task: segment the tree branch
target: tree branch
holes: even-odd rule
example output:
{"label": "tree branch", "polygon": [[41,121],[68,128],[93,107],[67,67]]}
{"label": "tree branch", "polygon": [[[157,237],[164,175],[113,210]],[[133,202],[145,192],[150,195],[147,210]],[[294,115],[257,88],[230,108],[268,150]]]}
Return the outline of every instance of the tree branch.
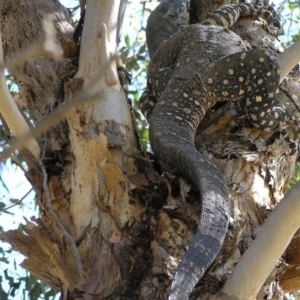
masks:
{"label": "tree branch", "polygon": [[[119,80],[117,72],[118,56],[116,50],[117,23],[120,4],[120,0],[88,0],[85,15],[85,21],[82,34],[78,73],[74,76],[73,81],[80,80],[84,89],[96,75],[99,69],[105,66],[104,74],[90,92],[100,99],[93,103],[85,103],[66,117],[70,129],[69,133],[71,147],[76,157],[76,171],[72,175],[72,198],[70,202],[70,210],[75,226],[76,235],[80,237],[83,229],[87,227],[91,219],[103,229],[98,220],[103,220],[103,214],[97,218],[94,207],[100,203],[107,207],[106,199],[113,199],[105,196],[106,191],[113,194],[113,198],[118,200],[118,205],[109,205],[111,215],[118,216],[113,222],[109,221],[118,230],[123,227],[134,214],[139,213],[128,201],[128,188],[124,174],[128,175],[133,169],[127,169],[130,164],[130,156],[136,153],[136,143],[133,124],[127,99]],[[122,141],[113,152],[113,157],[105,147],[101,147],[104,135],[108,137],[107,130],[109,126],[117,127]],[[114,164],[115,176],[111,177],[113,172],[105,173],[109,163]],[[84,159],[88,152],[90,156],[93,154],[95,168],[91,166],[89,160]],[[104,180],[99,180],[99,169],[103,171]],[[82,203],[83,196],[87,199],[83,208]],[[117,62],[111,60],[111,56],[117,58]],[[82,124],[82,115],[84,115],[84,124]],[[124,188],[116,189],[116,185]],[[85,175],[89,171],[89,178]],[[76,182],[81,182],[80,186]],[[102,157],[106,157],[103,161]]]}
{"label": "tree branch", "polygon": [[276,264],[278,260],[288,245],[300,225],[299,213],[300,209],[300,203],[299,199],[300,191],[300,182],[298,182],[285,196],[272,212],[260,230],[256,238],[243,255],[241,259],[236,266],[232,274],[226,282],[220,293],[216,299],[234,299],[245,300],[254,299],[262,285]]}
{"label": "tree branch", "polygon": [[[107,85],[112,86],[120,92],[121,87],[119,81],[115,61],[110,60],[111,56],[118,57],[116,40],[117,38],[117,23],[120,4],[120,0],[109,1],[102,1],[102,3],[97,2],[93,3],[91,0],[88,4],[88,7],[93,7],[93,9],[87,9],[85,18],[88,20],[97,20],[100,25],[86,23],[83,29],[81,45],[91,44],[91,47],[80,47],[82,48],[80,53],[79,66],[77,77],[83,76],[82,74],[87,70],[91,70],[91,78],[95,71],[95,67],[98,68],[98,65],[91,65],[90,62],[95,60],[100,62],[100,66],[109,62],[105,70],[105,81]],[[95,40],[99,40],[98,43],[90,44]],[[116,64],[120,64],[119,59]],[[91,68],[86,68],[89,64]],[[100,4],[101,8],[97,9]],[[100,27],[100,32],[98,31]]]}
{"label": "tree branch", "polygon": [[280,77],[280,82],[284,81],[283,80],[294,67],[300,60],[300,37],[297,41],[288,48],[281,54],[277,58],[281,68]]}
{"label": "tree branch", "polygon": [[117,28],[116,43],[118,44],[119,39],[120,37],[120,33],[122,28],[123,22],[124,17],[127,4],[127,0],[120,0],[120,4],[118,18]]}
{"label": "tree branch", "polygon": [[[9,128],[16,138],[22,137],[28,133],[28,139],[25,140],[23,146],[30,151],[37,160],[39,160],[40,152],[40,148],[34,136],[29,134],[31,130],[19,109],[13,99],[7,87],[4,72],[1,72],[0,76],[0,102],[1,112]],[[4,63],[3,60],[2,36],[0,31],[0,39],[1,37],[0,46],[1,66],[7,68],[12,73],[17,74],[18,72],[17,65],[25,62],[30,58],[37,55],[43,54],[48,57],[55,60],[61,58],[61,48],[54,42],[56,33],[54,26],[51,20],[45,17],[42,22],[44,33],[43,38],[38,41],[14,56]]]}
{"label": "tree branch", "polygon": [[[1,113],[13,135],[17,138],[30,131],[30,129],[27,123],[19,110],[10,93],[7,87],[6,83],[6,79],[4,74],[3,67],[0,73],[0,105]],[[40,148],[37,142],[34,138],[30,138],[24,143],[24,147],[30,151],[34,157],[38,160],[40,156]],[[2,35],[0,31],[0,62],[3,66],[3,56]]]}

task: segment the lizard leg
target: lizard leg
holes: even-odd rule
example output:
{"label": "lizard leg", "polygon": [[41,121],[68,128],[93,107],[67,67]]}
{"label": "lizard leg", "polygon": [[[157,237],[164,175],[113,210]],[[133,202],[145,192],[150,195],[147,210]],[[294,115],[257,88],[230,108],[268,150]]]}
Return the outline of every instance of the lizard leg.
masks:
{"label": "lizard leg", "polygon": [[150,117],[155,106],[157,102],[157,98],[151,94],[150,95],[148,90],[144,91],[139,100],[139,108],[142,113],[149,123],[149,121]]}
{"label": "lizard leg", "polygon": [[[269,131],[279,130],[285,139],[290,144],[291,150],[291,154],[295,153],[296,144],[287,134],[285,130],[285,123],[289,122],[295,125],[297,135],[300,135],[300,128],[296,119],[287,111],[280,107],[276,107],[274,103],[278,92],[279,82],[279,66],[275,57],[266,54],[263,50],[257,49],[252,49],[248,51],[236,53],[223,58],[217,62],[206,72],[204,81],[206,81],[208,89],[217,96],[218,101],[229,100],[236,101],[246,97],[246,111],[253,126],[262,130]],[[215,72],[215,64],[221,67]]]}
{"label": "lizard leg", "polygon": [[171,68],[166,67],[149,71],[147,77],[148,77],[147,82],[147,89],[141,96],[139,100],[139,108],[142,112],[146,119],[149,121],[150,117],[155,106],[161,94],[166,86],[172,75],[173,71]]}

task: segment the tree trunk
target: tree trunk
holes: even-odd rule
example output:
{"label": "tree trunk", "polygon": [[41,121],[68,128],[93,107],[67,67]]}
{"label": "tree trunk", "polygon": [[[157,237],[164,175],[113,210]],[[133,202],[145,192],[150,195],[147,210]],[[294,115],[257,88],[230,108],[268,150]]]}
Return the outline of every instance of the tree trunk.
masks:
{"label": "tree trunk", "polygon": [[[137,172],[134,158],[138,152],[136,136],[132,118],[130,104],[123,89],[120,84],[117,75],[116,62],[111,63],[116,47],[116,29],[120,1],[89,1],[81,44],[86,45],[81,49],[79,63],[76,57],[67,57],[55,62],[51,61],[41,53],[17,65],[16,70],[13,74],[20,89],[20,94],[36,126],[60,104],[69,101],[76,95],[88,100],[73,108],[62,121],[37,139],[43,151],[42,163],[47,171],[47,185],[43,185],[44,173],[37,161],[26,160],[30,168],[26,175],[32,184],[38,195],[41,216],[38,220],[32,219],[24,227],[25,235],[14,231],[7,233],[3,239],[15,243],[14,249],[23,253],[27,258],[22,265],[28,270],[56,290],[68,291],[69,294],[79,298],[85,294],[94,294],[96,300],[130,288],[126,285],[121,285],[125,274],[134,269],[128,262],[134,255],[132,248],[137,242],[131,238],[139,223],[142,207],[138,202],[130,199],[130,183],[128,178]],[[57,30],[56,44],[72,44],[73,29],[70,24],[70,14],[58,1],[22,1],[2,1],[2,26],[4,50],[5,56],[10,57],[24,49],[41,37],[41,25],[43,17],[48,16],[54,23]],[[52,210],[47,204],[50,199]],[[104,22],[109,32],[105,32]],[[92,96],[96,101],[88,101]],[[86,91],[80,96],[81,90]]]}
{"label": "tree trunk", "polygon": [[[59,106],[81,98],[58,124],[52,124],[47,132],[37,137],[42,153],[41,161],[37,161],[24,150],[22,152],[29,168],[27,175],[39,198],[40,219],[27,220],[23,233],[14,230],[1,234],[1,239],[10,243],[14,249],[27,256],[22,266],[54,289],[62,291],[62,299],[166,299],[170,282],[179,261],[193,237],[198,221],[201,204],[196,201],[200,196],[181,177],[164,172],[162,178],[160,167],[152,167],[140,153],[131,112],[131,105],[117,77],[117,66],[121,63],[114,61],[117,37],[122,17],[119,13],[121,0],[88,0],[79,58],[69,51],[73,46],[69,12],[55,0],[44,1],[38,0],[22,1],[2,0],[1,5],[1,27],[5,57],[10,58],[34,42],[42,35],[41,28],[42,18],[47,15],[53,21],[57,31],[55,43],[64,46],[64,58],[57,61],[51,61],[41,53],[19,63],[13,75],[20,90],[20,95],[36,127]],[[216,106],[201,125],[195,140],[196,147],[214,162],[225,176],[231,200],[231,220],[224,246],[218,257],[196,288],[191,299],[208,299],[221,288],[238,260],[254,239],[268,215],[284,195],[298,155],[289,156],[289,146],[277,132],[265,133],[252,127],[244,114],[243,103],[228,103]],[[241,20],[233,30],[252,45],[270,49],[278,54],[282,49],[277,39],[266,32],[260,22]],[[283,296],[278,281],[285,266],[281,259],[260,291],[260,298],[268,294],[269,299],[279,299]],[[194,0],[192,13],[194,22],[200,21],[207,12],[227,2],[216,1],[212,6],[204,5],[201,0]],[[286,92],[279,95],[284,104],[289,100],[284,93],[297,94],[286,80]],[[289,278],[283,278],[284,286],[288,286]],[[253,32],[262,34],[250,37]]]}

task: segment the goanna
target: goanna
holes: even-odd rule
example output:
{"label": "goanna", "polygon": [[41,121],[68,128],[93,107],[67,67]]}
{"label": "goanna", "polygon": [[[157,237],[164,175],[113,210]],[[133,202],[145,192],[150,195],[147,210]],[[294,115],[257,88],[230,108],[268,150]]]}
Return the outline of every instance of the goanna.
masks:
{"label": "goanna", "polygon": [[140,108],[148,120],[151,147],[157,159],[176,171],[200,190],[202,205],[200,220],[197,231],[192,242],[179,264],[172,282],[169,296],[170,300],[183,300],[188,298],[194,287],[217,256],[226,234],[230,212],[228,192],[223,176],[213,163],[195,149],[194,144],[195,131],[207,111],[219,101],[233,101],[246,100],[246,111],[252,124],[264,130],[279,130],[290,144],[292,154],[297,147],[290,139],[284,128],[285,122],[293,122],[297,128],[297,135],[300,131],[298,124],[289,113],[274,105],[279,85],[279,68],[277,60],[272,56],[259,49],[247,50],[241,38],[223,26],[230,27],[242,16],[262,16],[270,26],[274,22],[272,13],[257,4],[243,3],[224,6],[208,15],[202,24],[188,25],[188,1],[169,0],[162,2],[152,13],[147,24],[147,42],[151,58],[148,69],[147,89],[140,98]]}

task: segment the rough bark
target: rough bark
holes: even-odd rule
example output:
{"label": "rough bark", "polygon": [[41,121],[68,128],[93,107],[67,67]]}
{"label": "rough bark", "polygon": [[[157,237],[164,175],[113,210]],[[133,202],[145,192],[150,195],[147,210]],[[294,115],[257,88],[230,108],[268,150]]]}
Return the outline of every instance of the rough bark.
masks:
{"label": "rough bark", "polygon": [[[11,243],[13,248],[26,256],[23,266],[54,289],[62,290],[64,298],[76,299],[166,299],[169,284],[180,258],[192,239],[199,217],[200,205],[197,192],[179,177],[165,172],[162,177],[156,176],[163,173],[157,163],[154,168],[138,154],[130,107],[120,83],[108,85],[103,75],[91,89],[99,101],[86,103],[75,108],[68,114],[67,119],[38,139],[45,152],[44,162],[48,175],[47,187],[50,193],[52,209],[65,229],[75,241],[81,260],[83,271],[82,275],[71,244],[47,207],[47,199],[43,182],[43,172],[36,161],[27,161],[30,168],[27,175],[38,195],[41,217],[28,221],[24,228],[25,234],[15,231],[1,234],[1,239]],[[196,146],[218,166],[226,178],[232,202],[231,222],[226,240],[222,251],[193,294],[192,299],[207,299],[221,288],[237,261],[253,240],[267,216],[283,196],[297,157],[288,155],[288,146],[278,133],[265,133],[252,128],[242,109],[243,103],[228,103],[214,108],[202,124],[196,137]],[[94,7],[86,15],[86,31],[83,35],[79,69],[77,73],[78,58],[72,56],[53,63],[44,57],[37,56],[18,66],[18,72],[14,75],[20,90],[20,94],[36,125],[57,106],[86,88],[104,63],[97,44],[98,38],[103,45],[104,33],[101,24],[111,22],[100,15],[95,19],[97,12],[112,1],[87,2]],[[48,14],[56,21],[58,45],[72,37],[73,29],[69,24],[69,12],[56,1],[44,1],[38,0],[20,1],[2,0],[1,5],[1,25],[5,55],[9,57],[36,40],[40,33],[42,15]],[[276,52],[282,51],[280,44],[260,28],[260,24],[249,21],[234,29],[245,39]],[[285,264],[280,260],[259,294],[279,300],[282,294],[277,281]],[[201,17],[226,2],[219,1],[201,1],[193,0],[192,13]],[[285,81],[286,90],[300,99],[299,84],[295,81]],[[279,99],[294,110],[289,100],[282,91]],[[282,277],[284,291],[289,290],[289,277]],[[289,264],[293,255],[288,249],[286,259]],[[259,31],[263,36],[249,37],[250,33]],[[135,158],[144,172],[138,173]],[[293,258],[293,264],[297,266],[297,260]]]}
{"label": "rough bark", "polygon": [[[54,289],[64,291],[63,297],[80,298],[84,295],[96,295],[95,299],[109,296],[117,291],[129,289],[129,285],[120,285],[129,272],[136,269],[129,262],[135,255],[131,248],[137,243],[130,239],[134,234],[129,231],[136,230],[142,210],[138,201],[131,201],[129,176],[137,172],[134,160],[137,152],[137,145],[129,101],[119,82],[107,84],[106,62],[103,53],[108,48],[103,48],[97,56],[89,56],[90,67],[85,64],[77,74],[78,57],[72,57],[72,52],[64,51],[65,57],[57,62],[51,61],[41,54],[31,58],[24,63],[20,63],[13,74],[20,89],[20,95],[36,126],[59,105],[76,95],[84,88],[89,89],[89,95],[95,95],[97,100],[74,108],[67,116],[67,122],[63,120],[38,139],[44,152],[42,162],[28,161],[29,169],[27,176],[37,193],[41,215],[39,219],[30,219],[24,227],[25,235],[14,231],[2,234],[2,239],[11,243],[14,249],[23,253],[27,257],[22,265]],[[41,28],[42,18],[46,15],[52,19],[57,29],[56,43],[60,45],[72,44],[73,29],[70,24],[70,13],[57,1],[1,1],[1,25],[5,56],[10,58],[35,41],[42,35]],[[87,15],[90,23],[95,22],[95,16],[90,16],[93,7],[96,12],[98,23],[83,38],[88,52],[98,52],[98,44],[104,44],[106,39],[115,28],[99,12],[105,6],[109,9],[112,1],[89,1]],[[108,24],[110,32],[106,36],[99,34],[103,22]],[[43,183],[44,176],[42,165],[46,166],[47,176],[47,188]],[[102,64],[102,77],[95,78],[95,70],[100,69]],[[110,71],[117,75],[115,62]],[[94,85],[89,85],[90,78],[95,79]],[[118,13],[119,2],[115,1]],[[83,49],[80,55],[87,55]],[[51,202],[50,210],[47,202]],[[115,33],[114,40],[118,39]]]}

